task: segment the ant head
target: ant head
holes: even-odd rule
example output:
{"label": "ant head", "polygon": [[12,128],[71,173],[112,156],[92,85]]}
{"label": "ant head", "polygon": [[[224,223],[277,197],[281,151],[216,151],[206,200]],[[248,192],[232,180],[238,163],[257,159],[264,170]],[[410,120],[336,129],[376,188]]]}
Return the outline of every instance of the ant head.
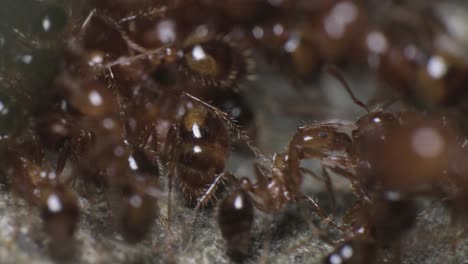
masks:
{"label": "ant head", "polygon": [[300,127],[297,135],[294,140],[294,147],[300,150],[306,155],[316,155],[320,152],[333,151],[337,151],[348,148],[351,143],[351,140],[347,134],[339,132],[336,127],[329,125],[323,125],[319,123]]}
{"label": "ant head", "polygon": [[363,135],[380,134],[387,130],[391,127],[397,123],[397,119],[394,114],[381,111],[376,112],[370,112],[358,119],[356,123],[357,129],[353,133],[353,137],[355,138]]}

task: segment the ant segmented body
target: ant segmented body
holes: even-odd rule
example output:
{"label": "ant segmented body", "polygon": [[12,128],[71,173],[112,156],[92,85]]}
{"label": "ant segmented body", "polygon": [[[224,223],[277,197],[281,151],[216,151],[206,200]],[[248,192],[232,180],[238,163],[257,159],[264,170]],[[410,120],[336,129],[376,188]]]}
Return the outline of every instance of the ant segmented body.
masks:
{"label": "ant segmented body", "polygon": [[[188,110],[183,117],[179,125],[175,127],[174,141],[177,142],[172,151],[175,167],[175,173],[178,179],[177,183],[188,205],[195,206],[198,201],[212,184],[219,175],[224,173],[226,160],[230,149],[229,138],[229,133],[223,120],[215,116],[204,108],[197,106]],[[214,195],[219,191],[213,190],[209,195]],[[206,203],[211,203],[212,197],[206,199]]]}
{"label": "ant segmented body", "polygon": [[[237,179],[238,187],[225,198],[220,205],[218,220],[222,233],[227,243],[228,254],[235,258],[241,258],[246,253],[253,221],[253,217],[247,217],[242,221],[230,221],[221,213],[226,212],[234,217],[240,217],[253,214],[253,205],[258,209],[266,213],[275,213],[280,211],[288,204],[304,200],[311,202],[318,215],[324,219],[328,217],[321,207],[301,191],[304,173],[315,175],[301,167],[300,161],[306,159],[317,159],[321,160],[326,179],[328,189],[333,197],[331,182],[325,169],[330,169],[341,173],[346,172],[346,165],[352,165],[346,154],[351,144],[351,138],[346,134],[337,130],[341,127],[349,127],[353,124],[345,121],[331,121],[301,126],[289,142],[288,148],[285,153],[276,154],[270,166],[256,164],[255,169],[256,181],[254,182],[247,178]],[[339,228],[336,224],[329,220],[331,224]],[[236,228],[240,234],[233,233]],[[239,206],[239,204],[246,204],[246,206]]]}
{"label": "ant segmented body", "polygon": [[242,259],[247,253],[248,245],[250,240],[253,224],[254,210],[252,201],[248,193],[241,189],[239,189],[230,193],[222,202],[218,214],[218,223],[221,229],[222,235],[226,240],[227,245],[227,254],[234,259]]}
{"label": "ant segmented body", "polygon": [[[300,160],[316,158],[322,160],[331,157],[333,151],[345,151],[350,143],[350,138],[346,134],[335,131],[333,124],[329,125],[325,122],[300,128],[290,141],[288,150],[283,154],[276,154],[270,167],[258,163],[255,167],[256,182],[252,182],[249,178],[238,179],[238,188],[231,192],[220,204],[218,219],[218,224],[227,243],[227,250],[229,255],[234,258],[242,258],[246,253],[251,230],[253,223],[253,211],[255,207],[261,211],[269,214],[279,212],[289,203],[294,203],[304,200],[309,201],[323,220],[328,217],[322,208],[302,192],[303,175],[306,171],[300,165]],[[330,160],[327,164],[323,163],[324,168],[334,169],[342,164],[338,163],[334,164]],[[229,221],[224,213],[236,219],[242,217],[244,221]],[[335,155],[337,161],[347,160],[345,156]],[[328,190],[332,191],[331,183],[327,181]],[[333,221],[328,220],[332,225],[338,227]],[[346,121],[342,124],[350,125]],[[237,234],[232,230],[238,230]]]}

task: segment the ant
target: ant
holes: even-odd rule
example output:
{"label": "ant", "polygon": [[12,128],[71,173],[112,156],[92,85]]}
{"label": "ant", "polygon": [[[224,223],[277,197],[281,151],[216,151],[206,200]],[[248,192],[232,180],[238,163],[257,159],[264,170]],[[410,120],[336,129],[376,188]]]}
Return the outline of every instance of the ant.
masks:
{"label": "ant", "polygon": [[[344,225],[350,227],[353,237],[338,248],[326,258],[325,263],[334,263],[339,260],[343,263],[363,263],[375,261],[375,250],[390,245],[394,250],[396,256],[394,261],[400,261],[399,252],[399,246],[401,235],[415,224],[416,218],[416,210],[414,199],[421,196],[440,197],[441,193],[436,186],[447,181],[446,171],[450,169],[459,137],[458,130],[448,116],[428,116],[423,113],[411,112],[388,113],[381,110],[369,111],[367,107],[353,95],[348,85],[338,73],[332,69],[331,73],[341,81],[355,102],[367,110],[367,114],[358,119],[356,127],[352,132],[352,147],[349,151],[355,171],[355,187],[358,191],[358,202],[348,210]],[[348,254],[351,249],[352,254]]]}
{"label": "ant", "polygon": [[[263,212],[270,214],[281,211],[288,203],[296,203],[303,200],[310,202],[320,216],[335,227],[340,227],[332,221],[315,201],[302,193],[301,189],[303,173],[308,171],[300,167],[300,159],[313,158],[325,159],[325,154],[330,154],[332,150],[342,151],[342,146],[351,141],[344,133],[334,133],[326,121],[314,126],[302,127],[290,141],[289,148],[284,154],[276,154],[270,167],[260,164],[255,165],[256,182],[252,182],[248,177],[237,180],[238,186],[228,195],[221,202],[218,215],[218,223],[224,238],[227,242],[227,253],[236,260],[242,258],[246,252],[253,222],[253,213],[254,207]],[[335,169],[334,164],[330,162],[323,168]],[[336,156],[338,160],[345,157]],[[306,137],[310,139],[304,141]]]}
{"label": "ant", "polygon": [[220,180],[216,178],[223,176],[225,165],[230,147],[229,138],[229,133],[223,120],[213,114],[204,107],[196,105],[185,113],[179,124],[175,125],[169,133],[168,139],[176,144],[171,146],[170,155],[172,157],[171,166],[178,180],[177,184],[182,193],[187,204],[194,206],[207,190],[208,185],[210,190],[207,194],[206,202],[208,203],[212,200],[211,196],[217,193],[215,182]]}
{"label": "ant", "polygon": [[[301,188],[304,172],[315,176],[315,174],[301,167],[300,161],[306,159],[319,159],[322,163],[322,170],[326,179],[327,187],[333,198],[334,197],[330,178],[326,170],[329,169],[335,172],[347,175],[353,175],[348,171],[347,166],[352,166],[352,160],[346,155],[351,146],[351,138],[345,133],[338,130],[343,127],[355,127],[351,122],[333,120],[301,126],[291,140],[285,153],[275,155],[270,167],[260,164],[255,165],[256,182],[252,182],[248,177],[237,180],[238,186],[221,202],[219,211],[218,220],[223,236],[227,242],[228,254],[232,257],[238,259],[245,255],[253,222],[253,211],[254,207],[265,213],[274,213],[283,209],[286,204],[303,200],[310,201],[322,218],[326,218],[326,213],[314,201],[303,194]],[[339,228],[332,220],[325,219],[329,222]],[[232,221],[232,219],[244,219],[241,221]]]}
{"label": "ant", "polygon": [[40,210],[45,230],[49,238],[49,248],[53,257],[60,259],[65,259],[70,257],[74,252],[74,247],[73,236],[77,228],[80,213],[80,209],[77,195],[71,187],[70,180],[62,176],[55,170],[51,168],[45,160],[43,151],[37,138],[33,136],[23,136],[23,138],[16,143],[12,141],[7,146],[7,155],[8,163],[3,166],[6,174],[10,175],[12,190],[31,205],[36,207]]}
{"label": "ant", "polygon": [[187,99],[188,109],[183,116],[180,121],[172,126],[168,134],[165,153],[169,160],[169,191],[171,188],[172,180],[175,176],[178,182],[178,187],[182,194],[187,205],[193,206],[197,209],[212,204],[220,186],[226,179],[232,179],[232,175],[225,171],[225,166],[231,147],[231,138],[233,137],[243,142],[253,154],[267,160],[253,144],[248,136],[244,133],[233,118],[227,113],[222,111],[214,106],[188,93],[183,93],[182,96]]}
{"label": "ant", "polygon": [[[328,179],[327,185],[329,192],[333,192],[327,171],[329,169],[351,180],[358,196],[366,206],[361,206],[364,222],[365,230],[376,230],[379,243],[385,240],[393,241],[415,221],[415,210],[410,198],[403,199],[402,196],[415,195],[417,187],[430,180],[420,175],[408,175],[413,177],[403,181],[401,186],[392,186],[385,176],[376,176],[381,174],[386,175],[384,171],[379,170],[379,162],[387,160],[383,157],[375,159],[376,149],[367,147],[370,141],[376,141],[387,146],[387,142],[392,142],[389,146],[396,143],[393,139],[399,140],[398,136],[394,135],[400,126],[400,122],[410,122],[400,113],[400,121],[396,115],[381,110],[371,111],[353,95],[348,85],[336,70],[329,70],[333,75],[337,76],[355,102],[367,110],[368,114],[360,118],[355,124],[345,121],[337,120],[318,123],[301,127],[291,140],[285,154],[276,155],[272,169],[268,170],[260,165],[255,169],[257,182],[253,183],[248,178],[240,179],[238,189],[226,197],[221,204],[220,213],[218,220],[223,234],[228,243],[228,253],[236,257],[245,254],[246,247],[252,223],[247,224],[248,216],[252,214],[253,209],[252,204],[262,211],[271,213],[280,210],[286,203],[300,199],[303,195],[300,191],[304,170],[300,166],[300,159],[317,158],[322,160],[324,176]],[[232,216],[237,214],[239,218],[245,216],[244,221],[228,224],[228,218],[224,214]],[[436,130],[436,123],[423,119],[422,124],[418,128],[430,125]],[[440,162],[433,168],[435,173],[440,172],[439,168],[444,168],[446,163]],[[415,186],[412,192],[407,192],[402,186],[407,183]],[[452,136],[447,129],[448,134],[440,134],[449,143]],[[343,128],[352,128],[351,136],[339,130]],[[406,212],[400,218],[395,215],[398,210]],[[450,157],[445,153],[439,152],[437,157]],[[259,198],[260,202],[250,198],[250,193]],[[233,225],[237,225],[239,233],[235,234]],[[386,220],[393,219],[392,224],[385,224]],[[379,186],[383,184],[384,190],[380,190]],[[365,168],[365,164],[370,164],[370,168]],[[365,187],[374,186],[370,190]],[[446,127],[440,127],[442,132]],[[390,152],[390,146],[385,149]],[[242,237],[245,241],[239,242]],[[416,161],[414,157],[410,161]],[[397,176],[393,171],[389,172]]]}

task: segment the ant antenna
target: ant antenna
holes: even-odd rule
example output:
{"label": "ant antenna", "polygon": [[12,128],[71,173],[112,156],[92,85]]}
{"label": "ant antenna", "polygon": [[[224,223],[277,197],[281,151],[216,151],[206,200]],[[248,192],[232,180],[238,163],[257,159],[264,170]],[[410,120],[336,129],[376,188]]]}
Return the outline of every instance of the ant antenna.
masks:
{"label": "ant antenna", "polygon": [[342,72],[338,69],[330,66],[331,67],[327,67],[327,73],[328,73],[337,79],[342,85],[348,93],[352,99],[354,103],[358,105],[364,109],[368,112],[371,112],[367,105],[365,104],[355,96],[350,87],[348,83],[343,76]]}

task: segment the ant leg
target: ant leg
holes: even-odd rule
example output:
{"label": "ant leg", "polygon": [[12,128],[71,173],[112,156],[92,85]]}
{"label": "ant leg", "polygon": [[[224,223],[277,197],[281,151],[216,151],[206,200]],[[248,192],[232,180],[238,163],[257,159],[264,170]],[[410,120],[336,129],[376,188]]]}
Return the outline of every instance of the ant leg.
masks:
{"label": "ant leg", "polygon": [[334,227],[343,232],[344,232],[344,229],[339,225],[332,220],[331,216],[328,215],[318,204],[312,197],[305,195],[302,198],[311,204],[313,208],[314,208],[318,215],[322,220],[325,224],[329,224]]}
{"label": "ant leg", "polygon": [[306,168],[300,168],[300,170],[302,173],[310,175],[311,177],[318,181],[324,182],[324,181],[323,177],[321,177],[311,170]]}
{"label": "ant leg", "polygon": [[173,125],[170,129],[167,136],[164,148],[164,153],[169,155],[169,166],[167,174],[168,180],[168,185],[167,208],[167,221],[164,225],[168,236],[165,247],[170,256],[173,258],[174,255],[173,250],[173,244],[175,239],[173,233],[171,229],[172,201],[172,194],[173,182],[175,175],[176,151],[177,147],[170,147],[169,140],[174,139],[175,144],[180,144],[179,139],[177,135],[177,131],[178,129],[177,125]]}
{"label": "ant leg", "polygon": [[[362,183],[358,177],[356,177],[356,173],[352,171],[347,170],[341,166],[339,166],[333,165],[327,162],[324,162],[326,164],[322,164],[335,173],[343,177],[351,182],[351,186],[354,194],[358,197],[365,199],[368,199],[368,195],[364,189],[362,187]],[[353,167],[353,165],[347,164],[345,163],[344,167]],[[350,160],[346,159],[344,160],[348,161]]]}
{"label": "ant leg", "polygon": [[330,169],[345,177],[349,180],[352,181],[357,180],[357,177],[352,173],[348,170],[344,169],[345,168],[356,168],[355,164],[352,160],[345,156],[332,156],[326,158],[322,160],[322,165],[325,166]]}
{"label": "ant leg", "polygon": [[[113,93],[116,99],[118,105],[120,121],[124,124],[124,112],[123,99],[117,87],[116,86],[116,82],[114,73],[111,67],[107,67],[109,68],[106,68],[106,72],[105,77],[107,81],[107,85],[108,87]],[[125,127],[124,125],[124,129],[125,131]]]}
{"label": "ant leg", "polygon": [[299,129],[308,128],[321,127],[326,126],[330,126],[335,128],[339,128],[343,127],[352,129],[353,130],[357,129],[357,127],[355,123],[346,120],[336,119],[328,119],[330,120],[318,121],[317,121],[300,126]]}
{"label": "ant leg", "polygon": [[171,209],[172,193],[173,181],[175,169],[175,159],[172,159],[171,164],[169,169],[168,182],[168,191],[167,218],[167,227],[170,231],[171,227]]}
{"label": "ant leg", "polygon": [[26,34],[22,32],[17,28],[10,28],[12,29],[8,29],[8,31],[12,32],[16,40],[25,46],[33,49],[37,49],[44,48],[44,45],[39,42],[38,40],[34,39]]}
{"label": "ant leg", "polygon": [[331,238],[329,233],[325,229],[321,228],[315,223],[311,219],[311,214],[306,210],[301,210],[300,213],[305,220],[308,225],[311,232],[311,236],[308,236],[296,241],[291,245],[280,251],[278,255],[283,255],[290,256],[294,252],[300,248],[302,248],[308,244],[310,244],[313,239],[317,239],[317,235],[320,240],[332,245],[335,243]]}
{"label": "ant leg", "polygon": [[56,167],[56,173],[58,176],[61,175],[62,172],[66,164],[70,150],[70,145],[68,140],[64,142],[64,144],[60,147],[59,152],[59,154]]}
{"label": "ant leg", "polygon": [[327,70],[327,72],[337,79],[343,86],[348,93],[355,104],[361,107],[367,111],[369,114],[371,111],[369,109],[366,104],[365,104],[355,96],[350,87],[348,83],[343,76],[343,75],[337,68],[333,67],[328,67]]}
{"label": "ant leg", "polygon": [[329,194],[330,204],[331,202],[331,208],[332,212],[336,212],[336,197],[332,182],[331,177],[328,172],[326,167],[322,166],[322,170],[324,177],[327,190]]}
{"label": "ant leg", "polygon": [[197,204],[195,207],[195,212],[196,212],[202,207],[203,207],[208,200],[215,195],[215,193],[219,185],[223,183],[223,178],[225,177],[225,173],[223,172],[219,174],[218,175],[205,192],[201,197],[197,199]]}
{"label": "ant leg", "polygon": [[37,137],[33,135],[32,139],[34,146],[34,147],[32,150],[32,157],[33,161],[37,163],[38,165],[42,165],[44,155],[42,147]]}
{"label": "ant leg", "polygon": [[88,27],[88,23],[89,24],[91,20],[94,16],[97,11],[97,9],[92,9],[86,18],[83,22],[80,28],[81,31],[85,30],[86,27]]}
{"label": "ant leg", "polygon": [[155,154],[158,153],[158,140],[159,142],[158,135],[157,127],[156,123],[152,123],[151,125],[150,132],[148,137],[143,145],[143,149],[149,149],[150,152]]}
{"label": "ant leg", "polygon": [[149,10],[150,11],[144,12],[140,12],[137,14],[132,15],[119,19],[117,23],[120,24],[131,21],[132,21],[138,18],[136,17],[145,18],[150,18],[148,19],[157,18],[162,18],[169,10],[174,9],[166,6],[163,6],[159,7],[154,7]]}
{"label": "ant leg", "polygon": [[102,21],[110,26],[118,32],[123,40],[124,40],[129,48],[140,53],[146,53],[149,51],[135,42],[134,42],[115,20],[110,17],[97,9],[94,9],[90,11],[90,12],[83,23],[81,27],[81,30],[80,35],[87,28],[93,18],[96,17],[102,20]]}
{"label": "ant leg", "polygon": [[269,178],[267,175],[269,174],[267,174],[265,166],[263,166],[259,164],[254,164],[254,173],[256,177],[257,183],[258,186],[262,186],[260,187],[263,188],[268,185]]}
{"label": "ant leg", "polygon": [[168,193],[167,216],[167,227],[170,231],[171,225],[170,227],[171,219],[171,210],[172,192],[173,182],[175,175],[176,154],[177,147],[173,146],[170,143],[172,139],[176,146],[181,143],[177,135],[178,126],[176,124],[170,127],[164,148],[164,153],[169,156],[169,160],[168,179]]}
{"label": "ant leg", "polygon": [[[232,174],[228,172],[226,174],[227,180],[233,181],[238,187],[246,192],[250,196],[250,200],[255,207],[259,210],[265,213],[269,213],[265,206],[264,206],[253,198],[249,193],[252,193],[257,196],[262,197],[263,196],[259,194],[258,188],[254,188],[248,178],[244,178],[240,180],[237,178]],[[257,178],[257,180],[260,186],[264,186],[261,183],[263,179],[266,185],[266,180],[265,176],[261,170],[261,165],[257,164],[255,164],[254,169],[255,167]]]}

